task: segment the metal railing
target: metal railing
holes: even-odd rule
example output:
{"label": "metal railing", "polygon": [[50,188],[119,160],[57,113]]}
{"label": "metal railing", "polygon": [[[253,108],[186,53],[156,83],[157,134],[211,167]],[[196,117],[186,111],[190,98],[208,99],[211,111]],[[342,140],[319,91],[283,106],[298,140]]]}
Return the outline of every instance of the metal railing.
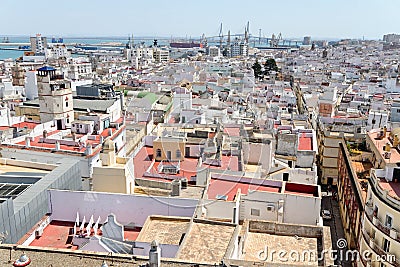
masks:
{"label": "metal railing", "polygon": [[[364,230],[363,229],[362,234],[367,245],[375,254],[379,255],[380,259],[382,259],[382,262],[387,262],[391,264],[392,266],[396,267],[400,267],[400,263],[399,260],[396,259],[395,255],[391,254],[387,252],[377,244],[373,238],[367,233],[368,232]],[[386,259],[386,261],[383,260]]]}
{"label": "metal railing", "polygon": [[[365,212],[366,216],[371,223],[373,225],[389,237],[399,242],[400,242],[400,235],[396,229],[386,226],[378,217],[374,215],[374,213],[372,209],[368,207],[366,207]],[[393,236],[393,231],[395,231],[395,236]],[[391,233],[392,231],[392,235]]]}

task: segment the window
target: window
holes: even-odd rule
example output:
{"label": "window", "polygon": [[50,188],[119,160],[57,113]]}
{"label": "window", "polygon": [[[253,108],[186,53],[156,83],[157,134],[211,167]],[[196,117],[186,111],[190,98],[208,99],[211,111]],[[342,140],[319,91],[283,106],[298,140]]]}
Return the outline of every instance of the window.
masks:
{"label": "window", "polygon": [[178,148],[178,150],[176,150],[176,158],[180,159],[181,157],[181,152]]}
{"label": "window", "polygon": [[260,210],[258,209],[251,209],[251,215],[254,216],[260,216]]}
{"label": "window", "polygon": [[392,223],[393,219],[390,215],[386,215],[386,218],[385,223],[386,227],[391,228],[392,228]]}
{"label": "window", "polygon": [[283,173],[283,181],[289,181],[289,173]]}
{"label": "window", "polygon": [[385,252],[389,252],[390,248],[390,241],[384,238],[383,239],[383,249]]}
{"label": "window", "polygon": [[156,157],[161,157],[161,149],[157,149],[156,152]]}
{"label": "window", "polygon": [[66,107],[68,107],[69,103],[70,102],[66,101]]}

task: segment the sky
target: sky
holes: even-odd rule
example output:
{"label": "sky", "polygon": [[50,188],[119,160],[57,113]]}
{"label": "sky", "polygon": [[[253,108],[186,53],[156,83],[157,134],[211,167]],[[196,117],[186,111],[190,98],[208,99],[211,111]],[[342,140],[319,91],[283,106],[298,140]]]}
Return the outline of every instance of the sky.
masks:
{"label": "sky", "polygon": [[199,38],[203,33],[207,36],[217,36],[222,22],[224,35],[229,30],[233,33],[243,33],[246,23],[250,22],[250,33],[259,37],[259,28],[262,36],[269,37],[273,34],[281,33],[283,38],[291,38],[307,36],[314,38],[350,38],[381,39],[385,33],[399,33],[400,17],[397,13],[400,9],[400,1],[396,0],[260,0],[204,0],[200,1],[184,0],[78,0],[49,1],[37,0],[0,0],[0,36],[11,35],[33,35],[40,32],[45,36],[127,36],[131,34],[139,36],[190,37]]}

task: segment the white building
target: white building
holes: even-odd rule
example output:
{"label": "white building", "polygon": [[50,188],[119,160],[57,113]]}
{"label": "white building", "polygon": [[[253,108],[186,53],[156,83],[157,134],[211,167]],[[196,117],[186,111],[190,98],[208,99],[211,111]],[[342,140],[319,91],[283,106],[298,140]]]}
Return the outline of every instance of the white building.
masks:
{"label": "white building", "polygon": [[31,49],[35,54],[36,55],[44,55],[46,51],[47,47],[47,39],[46,37],[42,37],[41,34],[36,34],[36,36],[34,37],[30,37]]}
{"label": "white building", "polygon": [[30,70],[32,71],[26,71],[25,76],[26,76],[25,85],[25,90],[26,96],[28,100],[32,100],[38,97],[38,87],[37,82],[36,71],[34,70]]}

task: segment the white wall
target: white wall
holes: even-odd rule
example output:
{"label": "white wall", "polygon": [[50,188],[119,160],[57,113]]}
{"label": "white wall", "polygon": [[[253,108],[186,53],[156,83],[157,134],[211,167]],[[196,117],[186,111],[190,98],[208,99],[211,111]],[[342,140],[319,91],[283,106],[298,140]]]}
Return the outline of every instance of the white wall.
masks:
{"label": "white wall", "polygon": [[104,193],[95,192],[73,191],[49,190],[50,197],[49,210],[51,214],[52,220],[69,221],[75,221],[77,212],[79,212],[79,216],[89,218],[93,215],[94,218],[101,217],[101,222],[104,222],[109,214],[114,213],[118,222],[124,225],[133,223],[138,226],[143,226],[148,216],[153,215],[175,216],[192,217],[199,201],[194,199],[187,199],[149,196],[135,195],[131,195]]}
{"label": "white wall", "polygon": [[269,144],[244,142],[242,147],[243,153],[243,158],[245,163],[260,164],[261,164],[263,169],[269,172],[271,166],[272,158],[272,142]]}
{"label": "white wall", "polygon": [[236,203],[235,202],[219,200],[204,200],[203,205],[203,210],[205,210],[206,211],[205,216],[207,219],[232,219],[233,217],[233,210],[236,205]]}

